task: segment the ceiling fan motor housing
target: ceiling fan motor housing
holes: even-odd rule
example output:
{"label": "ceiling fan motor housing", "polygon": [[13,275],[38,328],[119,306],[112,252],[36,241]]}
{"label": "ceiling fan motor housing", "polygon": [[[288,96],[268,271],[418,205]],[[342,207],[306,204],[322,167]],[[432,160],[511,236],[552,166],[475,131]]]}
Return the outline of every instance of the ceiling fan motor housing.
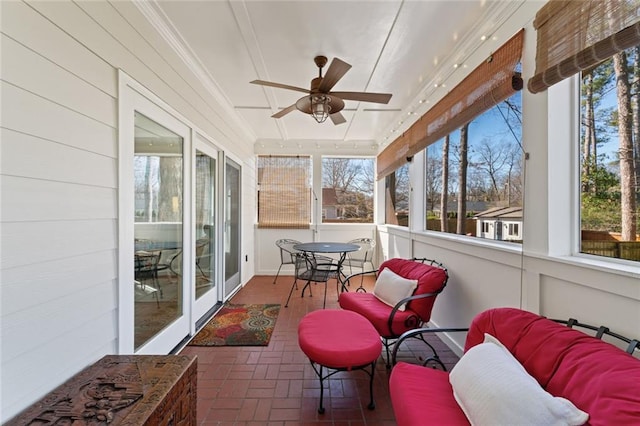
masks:
{"label": "ceiling fan motor housing", "polygon": [[[298,110],[304,113],[309,114],[313,113],[311,106],[313,96],[318,96],[318,94],[312,94],[303,97],[298,100],[295,105]],[[330,100],[329,104],[330,110],[330,114],[335,114],[333,113],[339,112],[343,109],[345,105],[343,100],[337,97],[333,96],[329,96]]]}
{"label": "ceiling fan motor housing", "polygon": [[318,55],[313,59],[318,68],[318,77],[311,80],[310,90],[294,86],[254,79],[251,83],[303,92],[305,95],[293,104],[272,115],[273,118],[280,118],[296,109],[306,114],[312,115],[319,123],[324,122],[329,115],[335,125],[347,122],[340,112],[345,106],[343,99],[361,102],[371,102],[387,104],[392,95],[383,93],[355,92],[331,92],[334,86],[352,66],[338,58],[333,59],[327,71],[326,75],[322,76],[322,68],[327,64],[328,60],[326,56]]}

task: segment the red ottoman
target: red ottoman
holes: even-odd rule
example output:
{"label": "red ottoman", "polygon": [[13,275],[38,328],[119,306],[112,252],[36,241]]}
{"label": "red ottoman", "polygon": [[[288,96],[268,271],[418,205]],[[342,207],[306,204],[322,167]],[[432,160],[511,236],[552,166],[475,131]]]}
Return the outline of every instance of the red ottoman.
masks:
{"label": "red ottoman", "polygon": [[[323,381],[340,371],[348,371],[356,369],[361,369],[370,375],[370,402],[368,406],[371,410],[375,408],[373,397],[373,382],[376,362],[381,353],[382,345],[379,335],[376,330],[366,318],[352,311],[331,309],[314,311],[304,316],[299,324],[298,331],[299,345],[301,349],[310,360],[311,364],[319,378],[321,387],[319,413],[324,414],[323,399]],[[323,367],[334,371],[330,372],[323,376]],[[371,373],[365,369],[371,365]]]}

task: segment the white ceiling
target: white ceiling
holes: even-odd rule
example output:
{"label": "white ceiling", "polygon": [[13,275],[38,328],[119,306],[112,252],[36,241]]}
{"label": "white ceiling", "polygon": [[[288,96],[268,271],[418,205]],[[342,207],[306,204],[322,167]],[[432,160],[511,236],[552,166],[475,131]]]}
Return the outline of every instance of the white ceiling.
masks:
{"label": "white ceiling", "polygon": [[[246,126],[245,132],[254,137],[257,144],[280,144],[284,141],[304,142],[315,141],[368,144],[376,147],[394,139],[394,131],[401,131],[429,107],[422,100],[441,97],[456,72],[459,80],[478,64],[464,63],[482,43],[481,35],[490,37],[523,1],[472,0],[370,1],[162,1],[152,3],[156,18],[153,24],[169,31],[174,46],[188,56],[197,73],[218,99],[237,115],[237,121]],[[320,125],[310,116],[296,110],[277,120],[269,116],[296,102],[301,92],[249,84],[251,80],[259,79],[306,88],[319,73],[313,59],[316,55],[339,58],[353,66],[334,87],[334,91],[360,91],[393,93],[388,105],[347,101],[343,114],[348,122],[336,126],[329,120]],[[437,83],[445,83],[445,87],[434,88]]]}

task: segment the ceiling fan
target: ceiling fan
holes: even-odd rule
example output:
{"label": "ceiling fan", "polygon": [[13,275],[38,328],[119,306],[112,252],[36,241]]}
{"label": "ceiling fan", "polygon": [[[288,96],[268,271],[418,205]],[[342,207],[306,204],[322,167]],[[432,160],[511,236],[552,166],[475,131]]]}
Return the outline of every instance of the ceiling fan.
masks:
{"label": "ceiling fan", "polygon": [[261,80],[254,80],[249,83],[302,92],[308,94],[301,98],[295,103],[272,115],[273,118],[280,118],[296,109],[304,113],[309,114],[319,123],[324,122],[329,116],[335,125],[347,122],[340,111],[345,107],[344,100],[349,100],[387,104],[393,94],[361,92],[332,92],[331,90],[334,86],[346,73],[352,66],[338,58],[333,59],[324,77],[322,75],[322,68],[327,64],[327,58],[323,56],[317,56],[313,59],[319,70],[319,76],[311,80],[311,88],[309,89]]}

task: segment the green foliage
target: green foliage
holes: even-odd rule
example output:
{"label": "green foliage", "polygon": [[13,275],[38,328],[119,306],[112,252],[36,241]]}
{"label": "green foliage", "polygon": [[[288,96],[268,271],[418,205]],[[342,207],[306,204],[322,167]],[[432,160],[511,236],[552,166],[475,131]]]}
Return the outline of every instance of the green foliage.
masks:
{"label": "green foliage", "polygon": [[603,198],[586,193],[582,197],[581,225],[582,229],[587,230],[613,232],[620,232],[621,228],[621,209],[619,200],[608,198]]}
{"label": "green foliage", "polygon": [[582,229],[591,230],[613,232],[620,232],[621,225],[621,211],[619,178],[616,174],[610,171],[604,166],[592,160],[589,175],[583,174],[581,178],[584,191],[582,195],[581,214]]}
{"label": "green foliage", "polygon": [[589,168],[590,172],[588,174],[582,173],[581,180],[583,191],[597,199],[606,200],[620,200],[620,186],[619,176],[609,170],[602,164],[603,156],[601,156],[601,163],[594,160],[589,160],[590,163]]}

